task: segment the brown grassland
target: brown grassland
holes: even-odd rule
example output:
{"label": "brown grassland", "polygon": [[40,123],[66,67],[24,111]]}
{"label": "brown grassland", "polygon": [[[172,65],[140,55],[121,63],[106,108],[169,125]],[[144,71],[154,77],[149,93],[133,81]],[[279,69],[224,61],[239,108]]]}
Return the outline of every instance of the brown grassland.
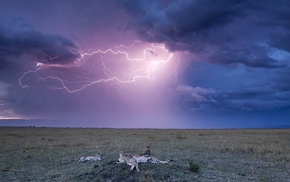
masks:
{"label": "brown grassland", "polygon": [[[5,127],[0,127],[0,181],[119,181],[224,181],[278,181],[285,182],[290,181],[290,129],[255,129],[223,130],[192,130],[120,129],[64,128]],[[150,145],[153,155],[162,160],[172,160],[167,164],[156,164],[148,163],[139,165],[140,172],[129,172],[129,166],[122,164],[116,164],[120,150],[125,150],[130,153],[136,154],[143,152],[145,145]],[[92,162],[77,162],[81,156],[93,155],[99,151],[102,155],[102,161]]]}

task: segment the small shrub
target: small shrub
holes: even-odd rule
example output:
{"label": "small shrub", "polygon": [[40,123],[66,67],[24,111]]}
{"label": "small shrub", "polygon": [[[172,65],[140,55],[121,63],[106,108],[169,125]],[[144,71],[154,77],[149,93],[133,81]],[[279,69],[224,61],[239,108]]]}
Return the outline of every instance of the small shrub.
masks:
{"label": "small shrub", "polygon": [[153,140],[157,139],[156,138],[155,136],[148,136],[148,139]]}
{"label": "small shrub", "polygon": [[143,176],[142,175],[140,181],[153,181],[153,177],[152,172],[148,171],[146,171]]}
{"label": "small shrub", "polygon": [[198,173],[199,171],[199,165],[194,163],[190,161],[189,164],[189,169],[191,172]]}
{"label": "small shrub", "polygon": [[205,136],[207,135],[203,133],[199,133],[198,136]]}
{"label": "small shrub", "polygon": [[72,145],[77,146],[85,146],[86,144],[87,143],[83,140],[78,140]]}
{"label": "small shrub", "polygon": [[244,151],[247,152],[254,152],[254,147],[251,145],[245,145],[244,147]]}
{"label": "small shrub", "polygon": [[176,137],[178,140],[182,140],[186,139],[186,137],[181,135],[182,134],[177,134]]}
{"label": "small shrub", "polygon": [[50,177],[51,179],[60,178],[62,175],[59,173],[57,172],[50,175]]}
{"label": "small shrub", "polygon": [[7,166],[1,169],[0,170],[2,172],[7,172],[11,170],[10,167]]}
{"label": "small shrub", "polygon": [[276,157],[277,159],[276,158],[277,162],[284,163],[289,163],[290,162],[290,158],[286,155],[279,155]]}

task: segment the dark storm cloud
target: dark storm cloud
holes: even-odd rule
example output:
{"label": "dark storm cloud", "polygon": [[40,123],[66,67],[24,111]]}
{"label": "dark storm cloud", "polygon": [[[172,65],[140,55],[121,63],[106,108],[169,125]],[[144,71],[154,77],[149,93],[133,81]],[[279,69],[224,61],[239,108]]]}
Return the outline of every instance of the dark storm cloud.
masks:
{"label": "dark storm cloud", "polygon": [[289,19],[284,17],[289,17],[290,3],[282,0],[273,2],[265,1],[261,2],[242,0],[236,1],[224,0],[220,1],[200,0],[185,0],[171,1],[167,4],[162,1],[141,1],[123,0],[122,4],[133,18],[129,26],[134,28],[140,37],[145,40],[151,42],[165,43],[168,48],[173,51],[188,51],[198,55],[204,60],[209,62],[228,65],[235,64],[242,64],[248,67],[277,68],[287,66],[278,62],[268,56],[268,51],[264,46],[274,47],[288,51],[290,47],[289,41]]}
{"label": "dark storm cloud", "polygon": [[[128,28],[134,29],[140,38],[149,42],[163,43],[172,51],[183,51],[191,53],[194,60],[187,68],[195,67],[194,61],[212,63],[223,66],[222,68],[217,66],[211,69],[207,72],[189,73],[183,78],[186,83],[176,86],[175,94],[179,97],[180,103],[184,109],[197,110],[205,109],[222,110],[271,110],[290,106],[290,89],[286,85],[290,84],[285,73],[289,71],[290,31],[290,25],[289,21],[290,15],[290,1],[279,0],[277,1],[252,1],[242,0],[238,1],[222,0],[218,1],[202,0],[151,1],[143,1],[123,0],[122,5],[131,17],[131,22],[128,23]],[[201,77],[198,83],[192,82],[191,79],[198,76]],[[220,76],[223,80],[210,77]],[[226,75],[229,71],[232,75]],[[198,84],[205,85],[200,87]],[[218,71],[224,69],[224,71]]]}
{"label": "dark storm cloud", "polygon": [[[246,68],[242,66],[228,67],[222,67],[219,65],[199,62],[192,65],[193,69],[190,69],[182,81],[187,83],[176,87],[176,100],[179,104],[179,107],[185,110],[224,111],[268,111],[280,109],[290,106],[290,86],[289,68],[266,69],[251,67],[253,68]],[[198,90],[210,91],[212,92],[198,92]],[[181,91],[180,88],[184,88]]]}
{"label": "dark storm cloud", "polygon": [[210,62],[212,61],[215,63],[226,65],[233,65],[242,64],[248,67],[259,68],[278,68],[287,67],[287,64],[283,63],[280,62],[268,56],[267,52],[266,51],[263,47],[254,45],[250,46],[250,45],[246,46],[246,44],[244,48],[238,48],[222,46],[218,49],[213,51],[209,54],[204,57],[204,59]]}
{"label": "dark storm cloud", "polygon": [[58,35],[45,34],[33,29],[30,25],[23,20],[18,18],[0,17],[0,60],[2,68],[11,64],[10,61],[16,58],[18,59],[22,56],[26,56],[31,57],[37,62],[48,64],[68,64],[76,60],[79,56],[79,54],[71,52],[76,50],[76,46],[73,41],[66,37]]}
{"label": "dark storm cloud", "polygon": [[215,98],[220,101],[218,102],[220,108],[228,109],[245,110],[255,111],[256,110],[270,110],[277,109],[285,107],[288,107],[290,104],[289,97],[290,99],[290,91],[286,91],[278,90],[274,91],[270,88],[248,88],[246,89],[239,91],[241,92],[233,91],[225,92],[221,95],[217,96],[219,98]]}
{"label": "dark storm cloud", "polygon": [[[132,16],[136,18],[134,27],[140,36],[148,41],[157,42],[165,42],[169,48],[173,50],[204,50],[205,43],[210,42],[209,35],[217,31],[221,31],[221,28],[243,14],[242,6],[244,1],[220,1],[187,1],[189,0],[181,1],[173,1],[166,7],[162,9],[161,4],[157,3],[161,1],[138,1],[124,0],[123,5]],[[207,41],[202,43],[201,41]]]}
{"label": "dark storm cloud", "polygon": [[[69,64],[76,60],[80,55],[72,52],[76,52],[77,48],[73,41],[64,36],[52,34],[46,34],[36,30],[22,18],[17,18],[10,16],[0,16],[0,115],[3,116],[14,117],[18,114],[40,113],[56,107],[50,107],[56,102],[51,99],[44,101],[43,99],[48,97],[51,93],[47,89],[44,84],[38,83],[45,89],[39,90],[35,89],[30,92],[21,88],[19,85],[19,79],[23,73],[31,69],[35,70],[36,63],[51,64]],[[63,93],[60,97],[57,93],[54,98],[64,98]]]}
{"label": "dark storm cloud", "polygon": [[[197,32],[205,32],[211,29],[225,25],[231,21],[237,16],[242,15],[241,6],[241,1],[220,1],[210,1],[206,0],[202,1],[190,1],[186,0],[182,1],[173,1],[165,9],[161,9],[160,1],[140,1],[124,0],[123,4],[131,15],[137,15],[137,23],[135,27],[140,35],[141,35],[146,39],[150,41],[157,41],[169,43],[172,41],[182,40],[182,38],[189,37],[193,38],[198,35],[191,34]],[[171,45],[171,48],[176,49],[181,49],[177,46]]]}
{"label": "dark storm cloud", "polygon": [[178,96],[182,98],[181,103],[185,109],[190,111],[203,110],[213,110],[217,111],[236,110],[254,111],[261,110],[270,110],[277,109],[290,106],[290,100],[289,102],[290,95],[290,91],[286,91],[278,90],[274,92],[268,88],[262,88],[242,89],[239,91],[234,90],[230,91],[218,91],[210,89],[203,88],[197,87],[195,88],[191,86],[187,85],[177,86],[177,92]]}

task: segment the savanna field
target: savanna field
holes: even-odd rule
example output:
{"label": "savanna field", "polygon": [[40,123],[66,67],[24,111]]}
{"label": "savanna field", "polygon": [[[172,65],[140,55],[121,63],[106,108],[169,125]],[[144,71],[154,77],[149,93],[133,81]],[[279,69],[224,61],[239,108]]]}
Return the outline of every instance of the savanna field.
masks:
{"label": "savanna field", "polygon": [[[81,128],[47,128],[25,127],[0,127],[1,144],[0,155],[0,182],[13,181],[122,181],[242,181],[255,181],[284,182],[290,181],[290,129],[248,129],[226,130],[208,130],[130,129],[103,129]],[[139,165],[141,172],[129,171],[130,166],[116,163],[119,157],[119,151],[124,150],[129,153],[136,154],[143,152],[146,145],[151,145],[151,154],[161,160],[171,160],[168,164],[143,163]],[[80,156],[91,156],[100,151],[102,160],[95,162],[78,162]]]}

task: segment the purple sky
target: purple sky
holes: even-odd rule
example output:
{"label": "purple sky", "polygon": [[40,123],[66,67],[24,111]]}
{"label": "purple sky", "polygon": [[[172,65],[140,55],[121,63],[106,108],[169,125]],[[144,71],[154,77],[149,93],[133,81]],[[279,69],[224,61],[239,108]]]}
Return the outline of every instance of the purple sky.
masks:
{"label": "purple sky", "polygon": [[76,0],[1,0],[0,5],[0,119],[14,118],[27,119],[46,119],[34,125],[57,126],[108,127],[192,128],[262,127],[284,125],[290,125],[290,1],[284,0],[267,1],[225,0],[216,1],[210,0],[86,0],[82,1]]}

